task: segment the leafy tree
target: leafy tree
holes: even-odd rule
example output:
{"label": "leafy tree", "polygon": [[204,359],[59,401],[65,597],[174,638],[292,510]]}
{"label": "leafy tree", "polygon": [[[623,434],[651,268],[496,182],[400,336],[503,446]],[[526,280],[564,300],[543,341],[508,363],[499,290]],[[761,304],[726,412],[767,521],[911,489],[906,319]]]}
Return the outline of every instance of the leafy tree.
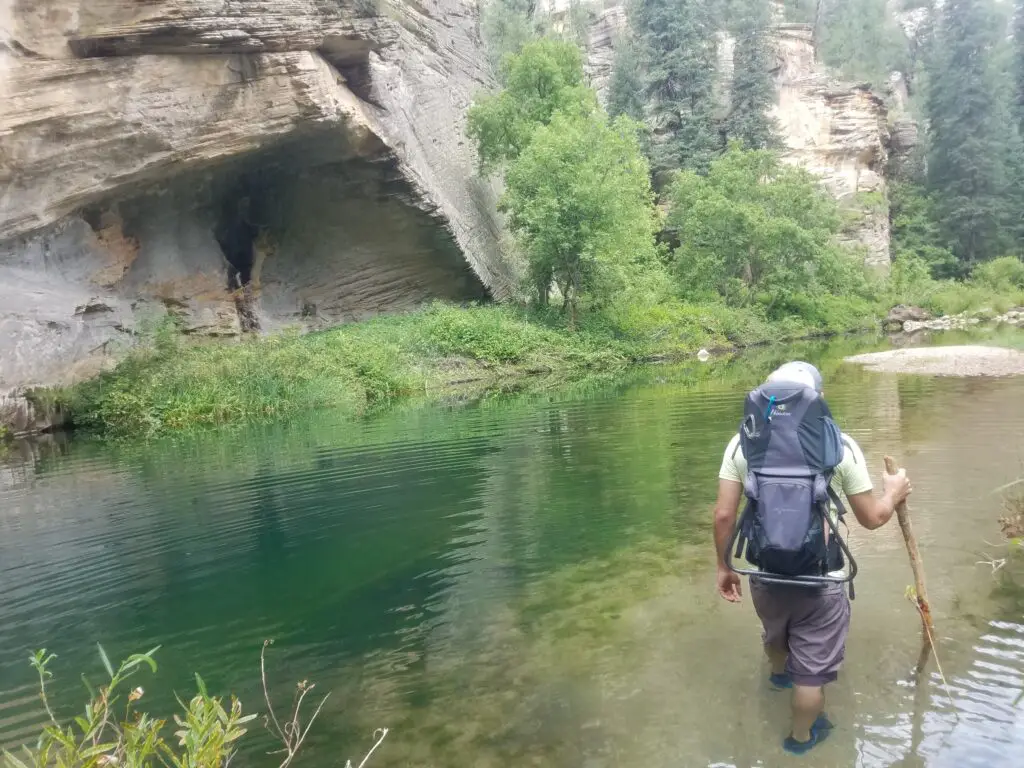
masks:
{"label": "leafy tree", "polygon": [[556,111],[586,116],[598,110],[596,95],[585,83],[580,49],[572,43],[550,39],[543,39],[526,44],[520,53],[506,58],[502,68],[505,87],[499,93],[482,97],[469,109],[467,133],[477,144],[481,167],[486,172],[491,172],[501,165],[516,159],[531,140],[537,128],[550,122]]}
{"label": "leafy tree", "polygon": [[734,71],[730,91],[729,111],[723,126],[724,132],[729,140],[738,140],[750,149],[764,149],[779,145],[778,126],[770,111],[777,98],[772,73],[773,51],[769,34],[771,22],[771,7],[768,0],[750,0],[738,9],[741,13],[733,29],[737,39],[734,54]]}
{"label": "leafy tree", "polygon": [[706,171],[711,161],[721,150],[721,140],[715,120],[714,80],[717,69],[717,29],[713,0],[639,0],[633,11],[632,22],[640,37],[647,80],[645,90],[650,109],[649,118],[652,130],[652,163],[656,178],[662,182],[670,171],[682,168]]}
{"label": "leafy tree", "polygon": [[637,40],[627,32],[617,42],[608,93],[607,106],[608,113],[613,117],[623,114],[637,121],[643,121],[645,104],[644,91],[644,72],[641,59],[641,53]]}
{"label": "leafy tree", "polygon": [[817,291],[849,291],[864,283],[863,270],[833,240],[841,224],[836,202],[821,188],[817,180],[804,170],[785,165],[772,151],[744,151],[734,143],[721,158],[713,162],[706,177],[692,172],[681,173],[670,190],[668,224],[677,229],[680,243],[673,257],[683,293],[692,297],[719,295],[732,304],[762,303],[770,313],[785,311],[797,294]]}
{"label": "leafy tree", "polygon": [[1013,181],[1007,171],[1008,162],[1017,158],[1010,153],[1009,137],[1016,133],[1000,90],[999,75],[994,64],[994,53],[1000,33],[991,0],[945,0],[930,63],[927,105],[930,136],[930,150],[928,160],[928,183],[934,195],[937,213],[955,253],[968,267],[1002,252],[1006,245],[1005,226],[1020,214],[1010,210]]}
{"label": "leafy tree", "polygon": [[563,310],[569,312],[571,326],[575,328],[580,301],[587,298],[592,306],[601,305],[626,284],[631,273],[656,263],[654,236],[657,224],[649,178],[649,168],[639,148],[637,124],[623,116],[611,122],[600,112],[580,113],[556,113],[548,125],[539,127],[519,157],[507,167],[505,192],[501,205],[528,258],[531,279],[543,303],[553,279],[563,295]]}

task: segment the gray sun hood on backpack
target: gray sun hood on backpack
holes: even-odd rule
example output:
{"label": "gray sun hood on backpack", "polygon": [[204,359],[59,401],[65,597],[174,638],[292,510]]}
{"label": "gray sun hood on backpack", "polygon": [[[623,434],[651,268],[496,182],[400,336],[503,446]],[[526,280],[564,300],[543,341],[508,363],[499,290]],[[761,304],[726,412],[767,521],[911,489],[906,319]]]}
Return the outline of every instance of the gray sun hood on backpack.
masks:
{"label": "gray sun hood on backpack", "polygon": [[[844,506],[829,486],[835,469],[842,462],[844,447],[842,436],[821,393],[797,383],[773,382],[758,387],[748,394],[739,431],[741,448],[748,467],[743,489],[748,501],[735,526],[726,554],[726,566],[737,573],[756,576],[763,581],[819,586],[824,583],[852,582],[858,568],[828,509],[830,499],[842,517]],[[746,545],[748,561],[758,569],[742,569],[734,566],[732,558],[741,556]],[[843,568],[844,560],[849,563],[849,572],[842,577],[829,574]]]}

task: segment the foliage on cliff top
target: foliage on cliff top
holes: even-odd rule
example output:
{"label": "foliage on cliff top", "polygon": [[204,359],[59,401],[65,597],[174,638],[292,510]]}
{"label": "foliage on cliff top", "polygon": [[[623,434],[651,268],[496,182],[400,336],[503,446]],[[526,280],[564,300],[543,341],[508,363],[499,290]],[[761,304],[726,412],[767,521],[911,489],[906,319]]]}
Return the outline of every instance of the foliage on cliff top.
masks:
{"label": "foliage on cliff top", "polygon": [[489,173],[518,158],[532,139],[537,129],[550,123],[556,113],[583,116],[593,114],[598,108],[596,94],[584,81],[582,53],[576,45],[552,39],[541,39],[525,44],[520,53],[506,57],[502,66],[504,87],[498,93],[479,97],[469,111],[467,133],[476,143],[482,171]]}

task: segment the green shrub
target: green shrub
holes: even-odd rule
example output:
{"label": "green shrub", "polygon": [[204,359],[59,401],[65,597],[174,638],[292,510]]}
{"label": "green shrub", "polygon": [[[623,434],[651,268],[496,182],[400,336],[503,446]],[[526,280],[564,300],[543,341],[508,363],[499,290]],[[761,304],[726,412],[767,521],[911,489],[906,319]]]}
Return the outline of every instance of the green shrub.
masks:
{"label": "green shrub", "polygon": [[219,768],[229,762],[236,752],[236,742],[248,732],[246,727],[257,715],[242,715],[241,703],[233,697],[227,709],[218,697],[209,696],[201,677],[196,676],[198,693],[186,703],[180,700],[182,713],[173,717],[178,729],[170,741],[164,729],[168,721],[135,711],[136,703],[145,695],[141,686],[128,691],[127,682],[146,667],[155,672],[154,651],[129,657],[115,670],[100,647],[100,655],[110,680],[97,691],[90,689],[84,717],[76,717],[71,724],[64,725],[57,720],[47,694],[46,683],[53,676],[49,666],[56,656],[43,649],[29,659],[39,678],[41,699],[50,721],[43,729],[34,748],[24,747],[18,755],[4,751],[5,768],[49,768],[54,765],[72,768],[97,768],[110,765],[153,766],[162,764],[176,768]]}
{"label": "green shrub", "polygon": [[[83,674],[82,679],[89,695],[83,713],[66,724],[59,721],[47,689],[56,655],[40,649],[28,659],[38,676],[40,699],[48,719],[33,746],[25,746],[15,753],[3,750],[0,761],[4,768],[105,768],[120,766],[131,768],[225,768],[236,755],[238,744],[258,715],[242,715],[242,703],[232,695],[227,707],[221,698],[209,694],[202,678],[195,674],[197,693],[187,701],[177,698],[180,710],[171,720],[154,717],[137,709],[146,692],[142,686],[129,684],[147,669],[156,674],[155,648],[146,653],[131,655],[115,669],[101,646],[97,646],[107,681],[94,689]],[[281,756],[280,768],[287,768],[298,754],[327,697],[323,698],[307,722],[303,722],[303,700],[316,686],[305,681],[299,682],[285,728],[280,725],[267,685],[264,653],[272,641],[265,641],[261,658],[261,672],[266,709],[265,726],[281,743],[282,749],[272,754]],[[387,735],[387,728],[374,732],[375,744],[360,765],[364,765]],[[174,732],[167,733],[173,722]]]}
{"label": "green shrub", "polygon": [[889,295],[891,304],[922,304],[936,289],[941,284],[932,279],[930,266],[924,259],[910,252],[905,252],[896,255],[891,266],[890,273],[885,286]]}
{"label": "green shrub", "polygon": [[965,312],[987,309],[997,313],[1002,313],[1024,300],[1024,292],[1012,293],[997,293],[986,287],[969,283],[950,281],[942,283],[921,302],[922,306],[939,315],[953,315]]}
{"label": "green shrub", "polygon": [[860,330],[868,330],[877,327],[878,305],[861,297],[848,295],[840,296],[827,293],[819,293],[811,294],[799,293],[792,296],[787,303],[788,310],[799,319],[806,329],[825,334],[839,333]]}
{"label": "green shrub", "polygon": [[445,356],[461,356],[492,363],[512,363],[519,362],[547,341],[545,329],[507,311],[489,308],[485,310],[472,309],[468,310],[439,305],[425,315],[423,331],[430,351]]}
{"label": "green shrub", "polygon": [[1005,256],[991,261],[982,263],[975,267],[971,275],[971,281],[997,291],[1005,291],[1024,290],[1024,260],[1016,256]]}

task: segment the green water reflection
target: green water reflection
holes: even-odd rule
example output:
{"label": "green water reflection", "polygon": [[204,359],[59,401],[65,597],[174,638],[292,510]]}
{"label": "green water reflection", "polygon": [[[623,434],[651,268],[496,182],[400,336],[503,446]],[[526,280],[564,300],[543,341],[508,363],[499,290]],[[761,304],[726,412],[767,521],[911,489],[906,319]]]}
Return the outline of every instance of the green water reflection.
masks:
{"label": "green water reflection", "polygon": [[[192,671],[200,671],[213,689],[236,691],[250,708],[258,706],[258,654],[263,638],[275,637],[271,681],[286,687],[307,677],[333,692],[309,744],[308,764],[344,763],[380,724],[393,730],[375,765],[777,765],[787,705],[766,691],[751,607],[730,610],[712,594],[709,514],[722,448],[737,424],[743,391],[783,360],[798,356],[820,364],[833,410],[877,466],[884,451],[900,455],[920,480],[919,529],[934,579],[933,601],[945,635],[947,674],[959,689],[951,706],[937,683],[922,696],[898,685],[916,654],[915,616],[903,598],[907,565],[895,530],[853,537],[864,573],[845,678],[835,689],[833,709],[842,726],[815,765],[949,764],[978,753],[991,765],[1006,765],[1024,746],[1011,706],[1024,676],[1020,607],[976,563],[985,540],[996,541],[998,500],[983,493],[1017,474],[1024,451],[1024,382],[920,379],[880,376],[841,363],[843,355],[885,346],[885,341],[844,340],[752,351],[737,361],[644,369],[617,381],[597,379],[549,392],[537,381],[528,391],[443,407],[408,406],[363,422],[338,421],[323,413],[284,425],[236,429],[140,446],[78,445],[42,454],[27,466],[6,469],[0,496],[0,739],[9,744],[32,732],[40,721],[24,659],[28,649],[45,644],[60,655],[57,694],[78,693],[77,672],[96,665],[91,648],[99,640],[115,655],[162,643],[160,675],[146,688],[150,707],[170,707],[173,688],[187,690]],[[959,743],[935,738],[958,710]],[[270,765],[257,738],[243,758],[255,765]]]}

